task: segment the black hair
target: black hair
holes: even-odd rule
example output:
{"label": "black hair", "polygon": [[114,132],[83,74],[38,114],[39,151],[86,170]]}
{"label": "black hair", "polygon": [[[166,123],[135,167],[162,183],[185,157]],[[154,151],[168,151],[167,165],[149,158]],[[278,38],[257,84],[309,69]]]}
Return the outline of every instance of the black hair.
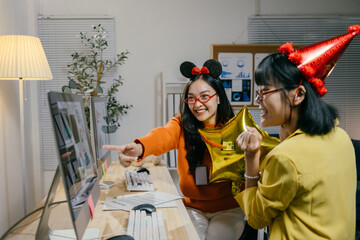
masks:
{"label": "black hair", "polygon": [[204,127],[203,123],[196,118],[190,110],[188,105],[183,101],[187,98],[189,89],[192,83],[200,79],[209,84],[216,92],[219,98],[220,102],[217,108],[216,120],[216,124],[224,124],[235,115],[228,99],[223,86],[218,77],[221,75],[221,64],[217,61],[212,59],[205,62],[204,66],[208,68],[210,74],[204,74],[192,75],[191,72],[195,65],[190,62],[184,62],[180,67],[181,74],[191,79],[184,89],[180,103],[180,108],[182,127],[184,132],[185,144],[187,151],[186,157],[188,161],[190,171],[194,171],[197,165],[203,163],[204,154],[206,149],[206,146],[201,137],[197,129],[203,129]]}
{"label": "black hair", "polygon": [[[299,118],[297,122],[297,128],[311,135],[319,135],[326,134],[334,128],[338,114],[336,109],[321,99],[317,93],[306,79],[302,75],[299,69],[294,64],[290,62],[285,54],[281,53],[273,53],[262,60],[255,72],[255,81],[257,85],[262,85],[266,86],[272,84],[277,87],[282,87],[289,90],[297,88],[302,80],[301,85],[305,86],[306,92],[305,97],[299,107]],[[282,90],[282,92],[291,104],[291,100],[287,96],[286,92]]]}

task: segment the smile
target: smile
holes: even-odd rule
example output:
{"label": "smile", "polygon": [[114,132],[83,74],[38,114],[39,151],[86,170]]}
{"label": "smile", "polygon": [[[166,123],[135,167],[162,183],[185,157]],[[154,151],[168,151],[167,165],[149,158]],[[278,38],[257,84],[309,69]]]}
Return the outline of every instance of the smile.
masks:
{"label": "smile", "polygon": [[198,110],[194,110],[194,111],[197,115],[201,115],[206,112],[206,109],[196,109]]}
{"label": "smile", "polygon": [[263,116],[267,114],[267,112],[264,108],[260,107],[259,108],[260,112],[260,116]]}

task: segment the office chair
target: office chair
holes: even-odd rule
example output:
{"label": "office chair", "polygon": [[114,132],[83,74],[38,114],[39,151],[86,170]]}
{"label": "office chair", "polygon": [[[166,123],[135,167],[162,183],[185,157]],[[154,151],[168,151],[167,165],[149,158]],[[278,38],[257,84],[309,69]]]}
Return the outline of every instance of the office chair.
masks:
{"label": "office chair", "polygon": [[264,229],[260,229],[258,230],[253,228],[249,225],[247,221],[245,221],[245,225],[244,230],[242,234],[239,239],[240,240],[267,240],[269,239],[268,228]]}
{"label": "office chair", "polygon": [[352,139],[351,139],[354,146],[355,152],[356,161],[357,175],[357,181],[356,200],[356,234],[357,238],[355,239],[360,239],[360,140]]}
{"label": "office chair", "polygon": [[248,223],[246,220],[245,225],[245,226],[242,234],[239,240],[257,240],[257,235],[258,231],[257,230],[252,228]]}

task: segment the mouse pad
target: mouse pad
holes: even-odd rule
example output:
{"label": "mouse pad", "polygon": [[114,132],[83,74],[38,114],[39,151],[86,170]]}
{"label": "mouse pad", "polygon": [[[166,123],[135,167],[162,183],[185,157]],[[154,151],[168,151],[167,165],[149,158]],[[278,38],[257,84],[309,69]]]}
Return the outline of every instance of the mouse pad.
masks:
{"label": "mouse pad", "polygon": [[217,182],[226,180],[230,180],[241,185],[244,181],[245,165],[244,153],[237,144],[236,141],[237,137],[244,131],[246,131],[247,126],[256,128],[263,137],[261,144],[261,159],[263,159],[268,152],[280,143],[279,139],[269,136],[267,132],[262,130],[254,121],[246,105],[231,119],[222,127],[208,128],[198,130],[202,137],[202,138],[206,145],[211,157],[211,169],[209,175],[209,183]]}

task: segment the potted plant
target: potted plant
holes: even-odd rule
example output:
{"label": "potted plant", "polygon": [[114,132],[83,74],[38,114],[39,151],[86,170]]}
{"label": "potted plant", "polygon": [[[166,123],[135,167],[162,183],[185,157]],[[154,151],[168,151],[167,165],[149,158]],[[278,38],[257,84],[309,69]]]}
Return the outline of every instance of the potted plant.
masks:
{"label": "potted plant", "polygon": [[108,47],[108,43],[106,39],[106,30],[99,24],[95,26],[92,26],[92,33],[89,37],[87,33],[80,32],[81,43],[85,45],[86,51],[82,52],[75,51],[71,56],[73,62],[66,66],[69,68],[68,74],[69,84],[62,87],[62,91],[66,93],[73,93],[80,94],[83,99],[86,116],[89,126],[90,122],[90,97],[100,95],[107,96],[107,109],[108,117],[106,120],[109,126],[108,129],[108,133],[114,133],[119,126],[120,128],[119,117],[127,113],[127,111],[134,106],[120,103],[115,96],[123,82],[121,75],[114,79],[112,79],[112,85],[104,92],[104,84],[111,79],[104,80],[104,76],[115,67],[123,65],[129,53],[128,51],[117,54],[114,60],[103,59],[103,52]]}

